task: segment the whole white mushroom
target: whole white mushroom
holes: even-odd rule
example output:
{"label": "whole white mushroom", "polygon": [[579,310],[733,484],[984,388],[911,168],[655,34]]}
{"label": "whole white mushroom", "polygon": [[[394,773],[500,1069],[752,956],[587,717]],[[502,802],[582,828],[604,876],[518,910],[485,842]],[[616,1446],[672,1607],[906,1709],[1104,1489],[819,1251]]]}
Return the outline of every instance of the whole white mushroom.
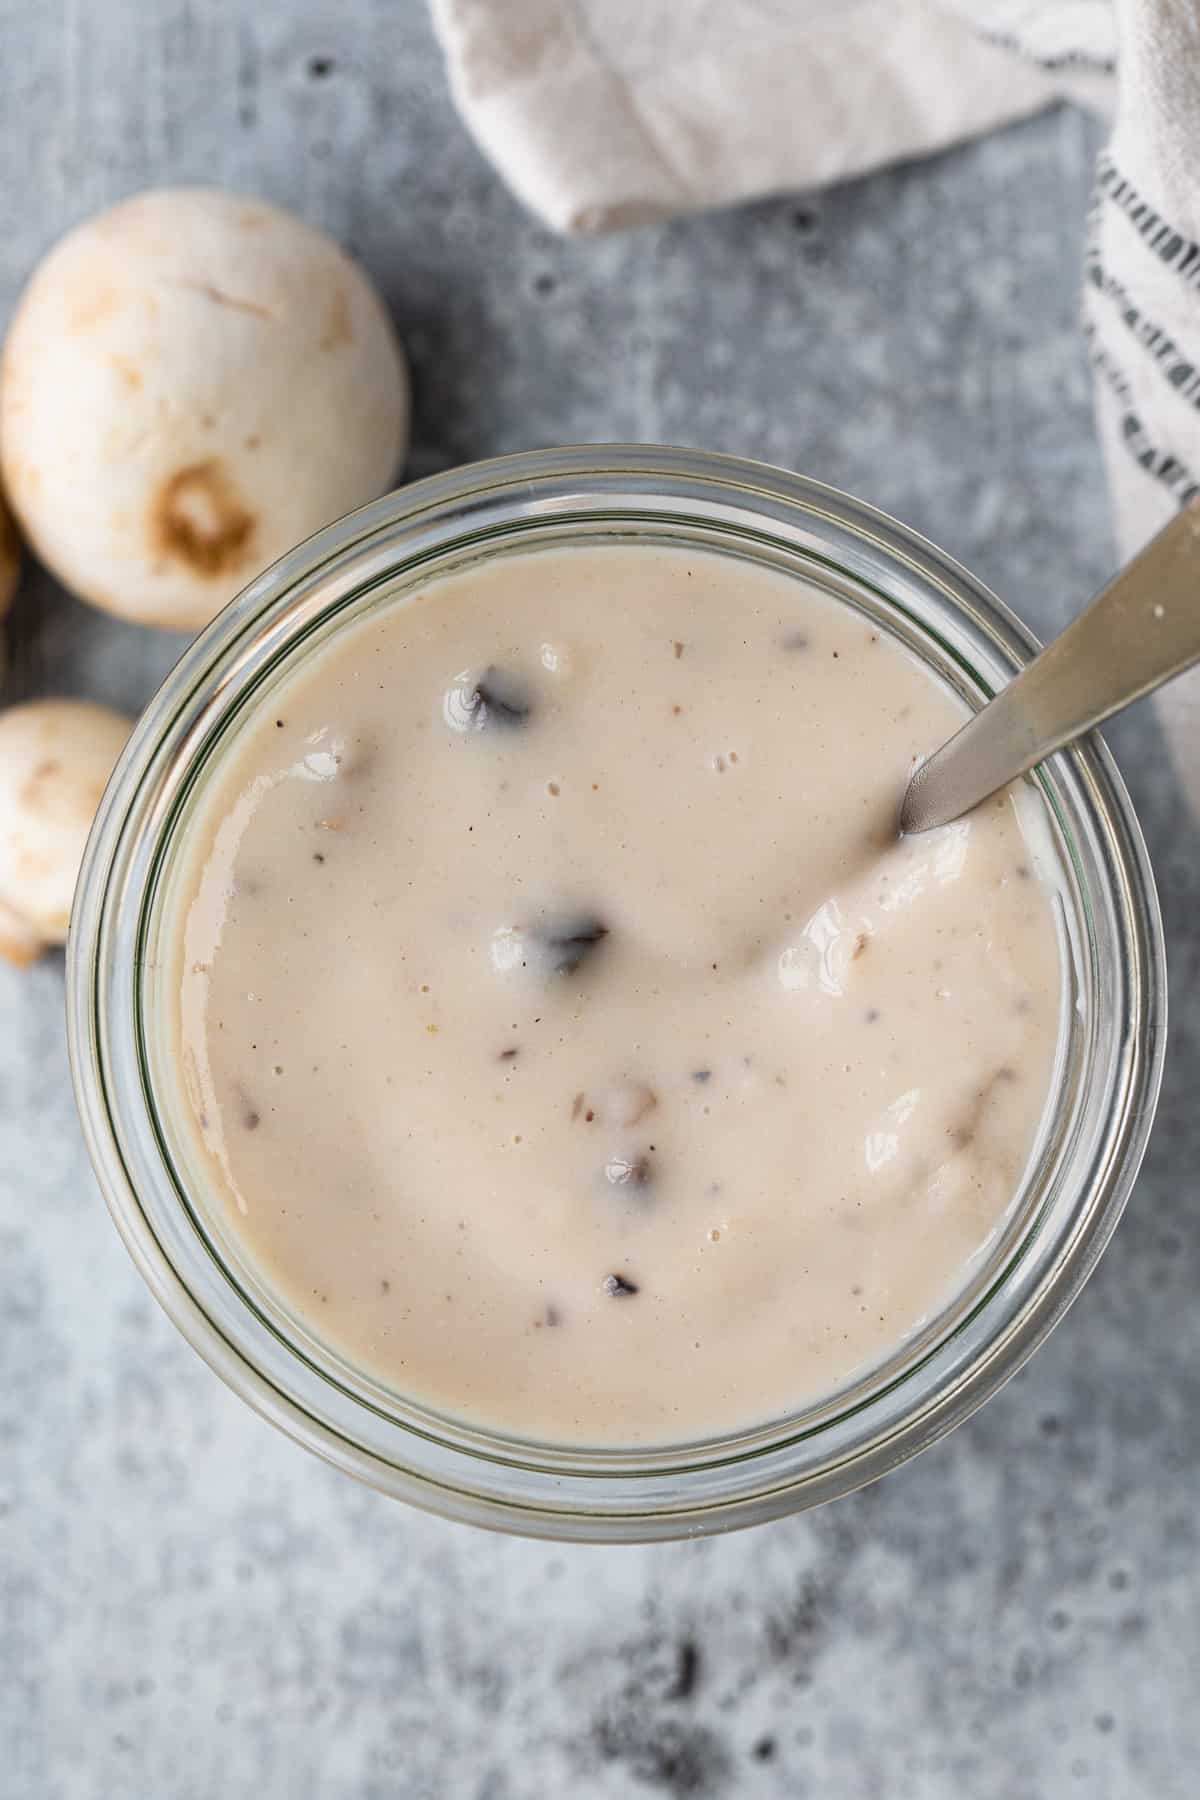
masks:
{"label": "whole white mushroom", "polygon": [[17,964],[29,963],[47,946],[65,942],[74,889],[88,833],[108,779],[131,729],[131,721],[106,707],[78,700],[48,699],[20,704],[0,713],[0,955]]}
{"label": "whole white mushroom", "polygon": [[50,251],[31,278],[12,321],[0,366],[0,461],[12,506],[35,551],[74,592],[104,609],[142,623],[193,630],[209,620],[251,577],[310,533],[391,487],[407,445],[409,402],[405,361],[389,318],[366,276],[329,237],[273,205],[219,191],[181,188],[145,192],[75,228]]}

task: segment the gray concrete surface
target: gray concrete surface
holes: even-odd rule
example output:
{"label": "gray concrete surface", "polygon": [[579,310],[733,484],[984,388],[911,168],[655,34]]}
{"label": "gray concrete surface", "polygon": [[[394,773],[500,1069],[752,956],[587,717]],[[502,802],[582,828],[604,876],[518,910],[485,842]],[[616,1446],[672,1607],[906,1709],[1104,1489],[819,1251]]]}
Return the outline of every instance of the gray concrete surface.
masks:
{"label": "gray concrete surface", "polygon": [[[60,962],[0,976],[0,1794],[7,1800],[510,1800],[789,1796],[909,1800],[1182,1800],[1195,1792],[1200,1664],[1200,1354],[1197,1107],[1200,842],[1181,811],[1151,714],[1144,709],[1112,734],[1145,817],[1163,889],[1177,999],[1170,1076],[1150,1163],[1112,1250],[1068,1320],[1020,1377],[953,1438],[874,1489],[813,1515],[719,1542],[629,1550],[565,1550],[491,1538],[408,1513],[340,1478],[271,1432],[219,1385],[154,1308],[110,1227],[83,1157],[66,1080]],[[897,512],[972,565],[1045,631],[1061,623],[1110,565],[1105,499],[1076,324],[1076,271],[1096,127],[1062,110],[982,144],[821,197],[783,199],[601,243],[559,243],[523,215],[461,132],[418,0],[97,2],[0,0],[0,319],[40,250],[82,214],[148,182],[198,180],[237,185],[294,206],[350,243],[383,285],[415,362],[415,473],[530,444],[621,437],[684,441],[762,456],[823,476]],[[173,658],[175,643],[114,626],[34,576],[21,591],[9,698],[53,687],[138,705]]]}

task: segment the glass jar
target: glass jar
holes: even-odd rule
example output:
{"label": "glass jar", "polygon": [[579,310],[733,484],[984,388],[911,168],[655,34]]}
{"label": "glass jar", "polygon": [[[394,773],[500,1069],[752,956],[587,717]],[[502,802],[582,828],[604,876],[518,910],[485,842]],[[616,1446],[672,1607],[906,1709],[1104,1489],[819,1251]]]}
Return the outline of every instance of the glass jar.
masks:
{"label": "glass jar", "polygon": [[714,1440],[661,1450],[578,1450],[516,1440],[437,1416],[397,1396],[320,1344],[270,1293],[219,1230],[167,1113],[157,947],[163,895],[193,796],[211,776],[239,716],[343,622],[470,560],[542,546],[616,540],[687,544],[797,572],[894,634],[973,707],[981,705],[1037,648],[1027,629],[963,569],[916,535],[863,504],[794,474],[714,455],[635,446],[529,453],[464,468],[405,488],[319,533],[259,577],[196,639],[145,711],[107,791],[79,877],[68,954],[70,1055],[90,1155],[117,1226],[149,1286],[186,1337],[230,1386],[290,1436],[382,1491],[460,1520],[560,1539],[632,1541],[712,1532],[760,1521],[840,1495],[884,1473],[962,1420],[1016,1370],[1067,1309],[1115,1228],[1147,1141],[1159,1083],[1165,1036],[1164,958],[1154,882],[1127,794],[1097,738],[1052,758],[1037,773],[1063,869],[1065,1000],[1056,1086],[1030,1170],[993,1245],[963,1292],[881,1366],[805,1412]]}

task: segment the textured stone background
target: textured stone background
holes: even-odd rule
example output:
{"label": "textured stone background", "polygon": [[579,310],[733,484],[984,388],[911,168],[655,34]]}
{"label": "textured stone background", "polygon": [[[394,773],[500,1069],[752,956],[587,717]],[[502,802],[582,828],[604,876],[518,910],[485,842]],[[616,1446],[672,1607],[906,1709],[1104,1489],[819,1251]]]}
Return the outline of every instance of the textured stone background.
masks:
{"label": "textured stone background", "polygon": [[[158,1314],[109,1226],[81,1149],[66,1081],[60,962],[0,977],[0,1793],[4,1800],[425,1800],[545,1800],[549,1796],[887,1796],[887,1800],[1179,1800],[1196,1792],[1200,1610],[1196,1497],[1200,1472],[1200,1287],[1196,832],[1184,822],[1151,715],[1144,708],[1113,733],[1156,854],[1171,941],[1176,1003],[1171,1073],[1150,1162],[1113,1249],[1074,1312],[1024,1373],[951,1439],[875,1489],[818,1513],[725,1541],[629,1550],[562,1550],[479,1535],[404,1511],[332,1473],[263,1426],[211,1376]],[[237,185],[291,205],[347,241],[383,285],[414,359],[417,415],[412,474],[531,444],[626,437],[696,443],[765,457],[827,478],[897,512],[968,562],[1045,631],[1058,626],[1109,567],[1105,504],[1076,322],[1076,270],[1096,128],[1061,111],[978,146],[816,199],[794,197],[601,243],[559,243],[522,214],[460,131],[418,0],[0,2],[0,319],[39,252],[78,217],[148,182],[198,180]],[[9,697],[58,687],[139,705],[178,645],[116,627],[32,578],[22,592]]]}

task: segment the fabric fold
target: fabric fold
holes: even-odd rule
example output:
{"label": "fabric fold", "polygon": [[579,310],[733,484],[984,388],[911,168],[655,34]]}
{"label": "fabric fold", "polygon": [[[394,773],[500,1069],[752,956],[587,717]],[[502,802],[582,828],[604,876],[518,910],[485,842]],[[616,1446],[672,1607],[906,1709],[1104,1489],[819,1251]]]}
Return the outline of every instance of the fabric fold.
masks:
{"label": "fabric fold", "polygon": [[1037,111],[1066,93],[1078,71],[1046,66],[980,31],[963,12],[918,0],[812,0],[805,6],[758,0],[718,6],[707,0],[525,0],[517,6],[489,0],[431,0],[457,104],[472,133],[517,195],[556,231],[599,232],[777,192],[818,188],[899,160],[925,155]]}

